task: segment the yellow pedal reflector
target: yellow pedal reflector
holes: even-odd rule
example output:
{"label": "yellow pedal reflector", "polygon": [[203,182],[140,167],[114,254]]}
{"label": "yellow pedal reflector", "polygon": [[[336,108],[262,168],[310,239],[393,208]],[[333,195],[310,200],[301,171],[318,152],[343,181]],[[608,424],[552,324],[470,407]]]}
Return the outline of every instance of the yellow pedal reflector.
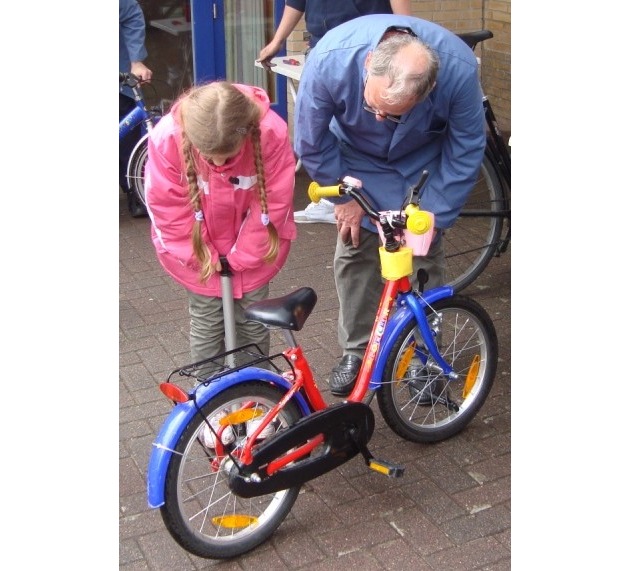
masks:
{"label": "yellow pedal reflector", "polygon": [[415,351],[416,343],[412,342],[404,351],[398,364],[395,375],[395,381],[399,382],[405,374],[408,368]]}
{"label": "yellow pedal reflector", "polygon": [[389,468],[381,464],[374,461],[371,461],[369,465],[370,468],[375,471],[386,475],[389,475]]}
{"label": "yellow pedal reflector", "polygon": [[404,467],[400,465],[393,464],[393,463],[381,460],[377,460],[373,458],[369,460],[368,467],[373,470],[377,472],[385,475],[389,477],[401,477],[404,472]]}
{"label": "yellow pedal reflector", "polygon": [[212,517],[212,521],[215,526],[229,529],[244,528],[252,525],[258,523],[258,518],[254,516],[239,514],[232,514],[232,515]]}
{"label": "yellow pedal reflector", "polygon": [[463,398],[467,397],[475,383],[479,372],[480,357],[477,353],[474,357],[472,361],[467,375],[462,394]]}
{"label": "yellow pedal reflector", "polygon": [[233,425],[243,423],[263,415],[264,411],[259,408],[247,408],[241,410],[230,413],[218,421],[221,426]]}

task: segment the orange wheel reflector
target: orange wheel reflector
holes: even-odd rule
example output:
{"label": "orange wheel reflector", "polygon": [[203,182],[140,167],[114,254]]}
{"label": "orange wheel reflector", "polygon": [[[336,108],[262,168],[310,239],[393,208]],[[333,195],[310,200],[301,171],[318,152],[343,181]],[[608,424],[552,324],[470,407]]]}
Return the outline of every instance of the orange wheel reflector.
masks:
{"label": "orange wheel reflector", "polygon": [[232,514],[234,515],[222,516],[217,516],[212,519],[213,524],[218,527],[233,529],[238,528],[244,528],[252,525],[258,523],[258,517],[239,514]]}
{"label": "orange wheel reflector", "polygon": [[219,420],[219,424],[222,426],[233,425],[242,423],[263,415],[264,411],[259,408],[244,408],[246,409],[239,410],[229,414]]}
{"label": "orange wheel reflector", "polygon": [[463,398],[466,398],[474,385],[478,375],[479,369],[480,357],[477,353],[474,357],[472,361],[467,375],[462,394]]}
{"label": "orange wheel reflector", "polygon": [[398,364],[395,375],[395,381],[399,382],[404,375],[408,368],[415,351],[416,344],[417,343],[413,342],[405,349]]}
{"label": "orange wheel reflector", "polygon": [[189,395],[182,389],[176,385],[171,383],[164,382],[159,385],[160,391],[168,398],[173,401],[180,403],[187,402],[189,399]]}

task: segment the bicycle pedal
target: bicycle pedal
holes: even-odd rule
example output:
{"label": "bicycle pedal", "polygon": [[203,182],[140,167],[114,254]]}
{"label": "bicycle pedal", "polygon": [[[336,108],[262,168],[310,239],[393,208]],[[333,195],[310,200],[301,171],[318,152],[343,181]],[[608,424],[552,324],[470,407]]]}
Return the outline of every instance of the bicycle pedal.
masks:
{"label": "bicycle pedal", "polygon": [[386,475],[391,478],[395,478],[402,477],[405,469],[404,466],[381,460],[371,458],[368,463],[368,467],[373,470],[382,474]]}

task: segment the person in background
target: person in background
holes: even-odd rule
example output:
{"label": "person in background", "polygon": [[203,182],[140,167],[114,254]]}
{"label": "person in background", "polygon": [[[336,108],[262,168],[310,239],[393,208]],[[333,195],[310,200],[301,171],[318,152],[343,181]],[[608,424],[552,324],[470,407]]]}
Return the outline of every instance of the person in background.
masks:
{"label": "person in background", "polygon": [[[422,208],[434,213],[436,230],[427,256],[413,258],[413,283],[418,288],[416,274],[421,267],[428,271],[427,289],[444,283],[444,255],[441,232],[453,225],[474,184],[483,158],[486,141],[481,89],[475,56],[468,46],[452,32],[434,23],[410,16],[388,15],[367,15],[344,23],[327,33],[311,51],[305,64],[296,101],[294,146],[309,176],[321,185],[335,185],[347,175],[361,179],[366,197],[377,210],[399,210],[410,187],[414,186],[425,168],[430,175],[423,189],[420,202]],[[344,355],[330,376],[331,392],[337,396],[347,396],[354,385],[372,327],[380,296],[379,238],[375,226],[356,203],[346,197],[333,198],[338,235],[334,259],[334,276],[340,303],[338,339]]]}
{"label": "person in background", "polygon": [[[293,31],[300,20],[304,15],[306,28],[309,35],[309,45],[307,52],[316,45],[326,32],[340,24],[362,15],[375,14],[393,14],[411,15],[411,0],[286,0],[282,18],[273,38],[259,53],[258,60],[264,65],[282,49],[286,40]],[[334,205],[325,198],[316,203],[310,203],[305,209],[294,213],[295,221],[301,223],[315,223],[319,222],[336,223],[334,216]]]}
{"label": "person in background", "polygon": [[191,357],[195,363],[215,356],[225,351],[220,257],[225,257],[233,275],[232,279],[237,347],[255,342],[268,355],[270,343],[269,330],[262,325],[245,319],[242,311],[251,303],[268,297],[270,281],[284,265],[297,232],[292,213],[295,173],[295,158],[291,146],[286,122],[270,108],[269,98],[262,88],[221,81],[217,81],[192,88],[181,96],[150,133],[145,178],[146,200],[151,223],[151,236],[159,261],[166,272],[187,290],[189,303]]}
{"label": "person in background", "polygon": [[[149,81],[152,77],[152,71],[143,62],[148,56],[145,44],[145,22],[144,15],[140,6],[136,0],[119,0],[119,71],[133,74],[143,81]],[[127,196],[128,210],[133,217],[141,217],[146,216],[146,209],[128,186],[126,176],[127,167],[132,150],[143,135],[139,125],[119,143],[119,186]],[[119,97],[119,119],[121,119],[135,107],[132,91],[128,86],[120,88]]]}

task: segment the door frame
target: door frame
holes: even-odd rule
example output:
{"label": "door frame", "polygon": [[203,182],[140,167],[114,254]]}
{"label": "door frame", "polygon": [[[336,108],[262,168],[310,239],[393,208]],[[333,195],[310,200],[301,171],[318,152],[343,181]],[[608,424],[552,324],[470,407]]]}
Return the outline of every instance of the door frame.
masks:
{"label": "door frame", "polygon": [[[225,31],[224,22],[224,0],[191,0],[191,23],[193,67],[193,81],[195,85],[214,80],[225,79],[226,75]],[[276,100],[271,102],[271,108],[287,121],[287,78],[279,74],[271,73],[271,81],[275,81]],[[277,29],[282,16],[285,4],[284,0],[274,0],[274,28]],[[278,55],[286,55],[286,48],[282,48]]]}

